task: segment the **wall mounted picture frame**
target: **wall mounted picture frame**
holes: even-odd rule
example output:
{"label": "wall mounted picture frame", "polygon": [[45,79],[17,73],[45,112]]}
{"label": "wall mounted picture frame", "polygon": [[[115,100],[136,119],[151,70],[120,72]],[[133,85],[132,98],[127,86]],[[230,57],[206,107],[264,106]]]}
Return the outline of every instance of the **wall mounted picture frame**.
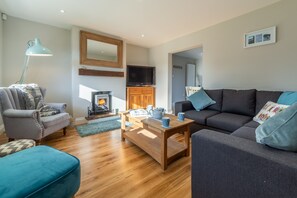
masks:
{"label": "wall mounted picture frame", "polygon": [[275,26],[268,28],[252,32],[244,34],[244,48],[254,47],[257,46],[269,44],[276,43],[276,26]]}

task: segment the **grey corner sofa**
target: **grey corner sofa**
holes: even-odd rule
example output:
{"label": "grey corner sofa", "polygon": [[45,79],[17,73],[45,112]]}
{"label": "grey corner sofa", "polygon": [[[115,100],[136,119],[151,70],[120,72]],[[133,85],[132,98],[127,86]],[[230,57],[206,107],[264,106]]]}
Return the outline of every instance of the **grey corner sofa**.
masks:
{"label": "grey corner sofa", "polygon": [[[45,117],[40,117],[40,112],[37,110],[25,110],[25,101],[19,89],[13,88],[5,88],[1,87],[0,90],[0,105],[1,113],[5,129],[6,135],[9,139],[9,141],[16,139],[31,139],[35,140],[39,142],[43,138],[61,129],[63,129],[64,136],[66,133],[66,128],[70,123],[70,118],[69,114],[65,111],[66,107],[66,103],[45,103],[48,105],[60,110],[60,113],[58,114]],[[41,92],[44,98],[47,89],[40,88]]]}
{"label": "grey corner sofa", "polygon": [[297,153],[278,150],[255,142],[255,131],[259,124],[252,119],[261,109],[267,101],[277,101],[282,92],[274,91],[240,90],[220,89],[222,90],[204,90],[217,103],[201,111],[196,111],[189,100],[175,103],[175,113],[181,112],[185,112],[185,117],[195,120],[195,124],[191,126],[192,152],[192,197],[222,198],[229,197],[248,198],[252,197],[269,198],[284,197],[288,198],[297,196]]}

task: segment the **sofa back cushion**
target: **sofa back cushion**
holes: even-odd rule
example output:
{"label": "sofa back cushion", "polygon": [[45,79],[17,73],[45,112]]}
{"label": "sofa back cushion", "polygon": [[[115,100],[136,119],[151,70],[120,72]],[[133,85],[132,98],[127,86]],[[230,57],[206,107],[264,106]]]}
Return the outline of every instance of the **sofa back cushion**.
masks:
{"label": "sofa back cushion", "polygon": [[253,116],[255,115],[256,97],[256,91],[255,89],[247,90],[235,90],[225,89],[224,88],[223,93],[222,112],[226,112],[231,113],[245,115],[249,116]]}
{"label": "sofa back cushion", "polygon": [[206,108],[209,110],[221,111],[222,107],[222,102],[223,90],[221,89],[217,89],[219,90],[205,90],[205,91],[210,98],[215,101],[216,101],[216,103]]}
{"label": "sofa back cushion", "polygon": [[278,100],[278,99],[282,93],[283,92],[277,91],[257,91],[256,94],[256,110],[255,114],[258,114],[265,104],[269,101],[275,102],[275,104]]}

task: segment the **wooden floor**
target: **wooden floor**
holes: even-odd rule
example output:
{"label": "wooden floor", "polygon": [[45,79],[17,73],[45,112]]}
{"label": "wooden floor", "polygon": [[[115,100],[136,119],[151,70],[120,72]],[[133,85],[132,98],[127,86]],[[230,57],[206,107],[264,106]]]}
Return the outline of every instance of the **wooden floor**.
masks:
{"label": "wooden floor", "polygon": [[[66,136],[63,136],[62,131],[57,132],[44,139],[41,144],[51,146],[55,148],[69,153],[80,159],[81,163],[81,186],[75,198],[89,197],[87,198],[108,197],[108,198],[119,197],[180,197],[184,198],[191,197],[190,172],[191,166],[190,157],[184,157],[169,165],[167,170],[163,171],[158,163],[143,151],[126,140],[125,142],[121,142],[120,129],[82,138],[79,136],[74,128],[69,128]],[[6,137],[3,133],[0,137],[0,144],[8,141]],[[181,141],[183,137],[179,135],[174,137]]]}

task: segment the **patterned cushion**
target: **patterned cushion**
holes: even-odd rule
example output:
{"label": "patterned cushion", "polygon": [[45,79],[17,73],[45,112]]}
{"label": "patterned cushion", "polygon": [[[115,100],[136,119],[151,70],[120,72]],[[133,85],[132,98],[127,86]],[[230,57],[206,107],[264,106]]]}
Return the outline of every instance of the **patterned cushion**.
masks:
{"label": "patterned cushion", "polygon": [[22,97],[23,97],[25,101],[25,105],[27,110],[33,110],[35,109],[40,110],[40,116],[43,117],[59,114],[60,112],[60,110],[54,108],[44,104],[43,94],[41,92],[40,88],[37,84],[31,83],[33,84],[14,84],[9,87],[15,88],[21,91],[22,93]]}
{"label": "patterned cushion", "polygon": [[39,110],[40,110],[40,115],[41,117],[45,117],[55,115],[60,113],[60,110],[54,108],[47,105],[43,105]]}
{"label": "patterned cushion", "polygon": [[268,101],[260,111],[253,119],[255,121],[261,124],[262,124],[269,118],[273,116],[279,112],[280,112],[289,106],[287,105],[283,105],[279,104],[269,101]]}
{"label": "patterned cushion", "polygon": [[26,108],[26,109],[31,110],[38,109],[42,107],[43,105],[43,97],[39,87],[37,84],[31,83],[33,84],[14,84],[9,87],[20,89],[19,90],[22,92],[24,100],[25,100]]}
{"label": "patterned cushion", "polygon": [[18,140],[6,143],[7,144],[0,145],[0,157],[3,157],[9,154],[11,154],[25,149],[30,148],[35,146],[35,142],[34,140],[26,139],[21,139],[19,140]]}

